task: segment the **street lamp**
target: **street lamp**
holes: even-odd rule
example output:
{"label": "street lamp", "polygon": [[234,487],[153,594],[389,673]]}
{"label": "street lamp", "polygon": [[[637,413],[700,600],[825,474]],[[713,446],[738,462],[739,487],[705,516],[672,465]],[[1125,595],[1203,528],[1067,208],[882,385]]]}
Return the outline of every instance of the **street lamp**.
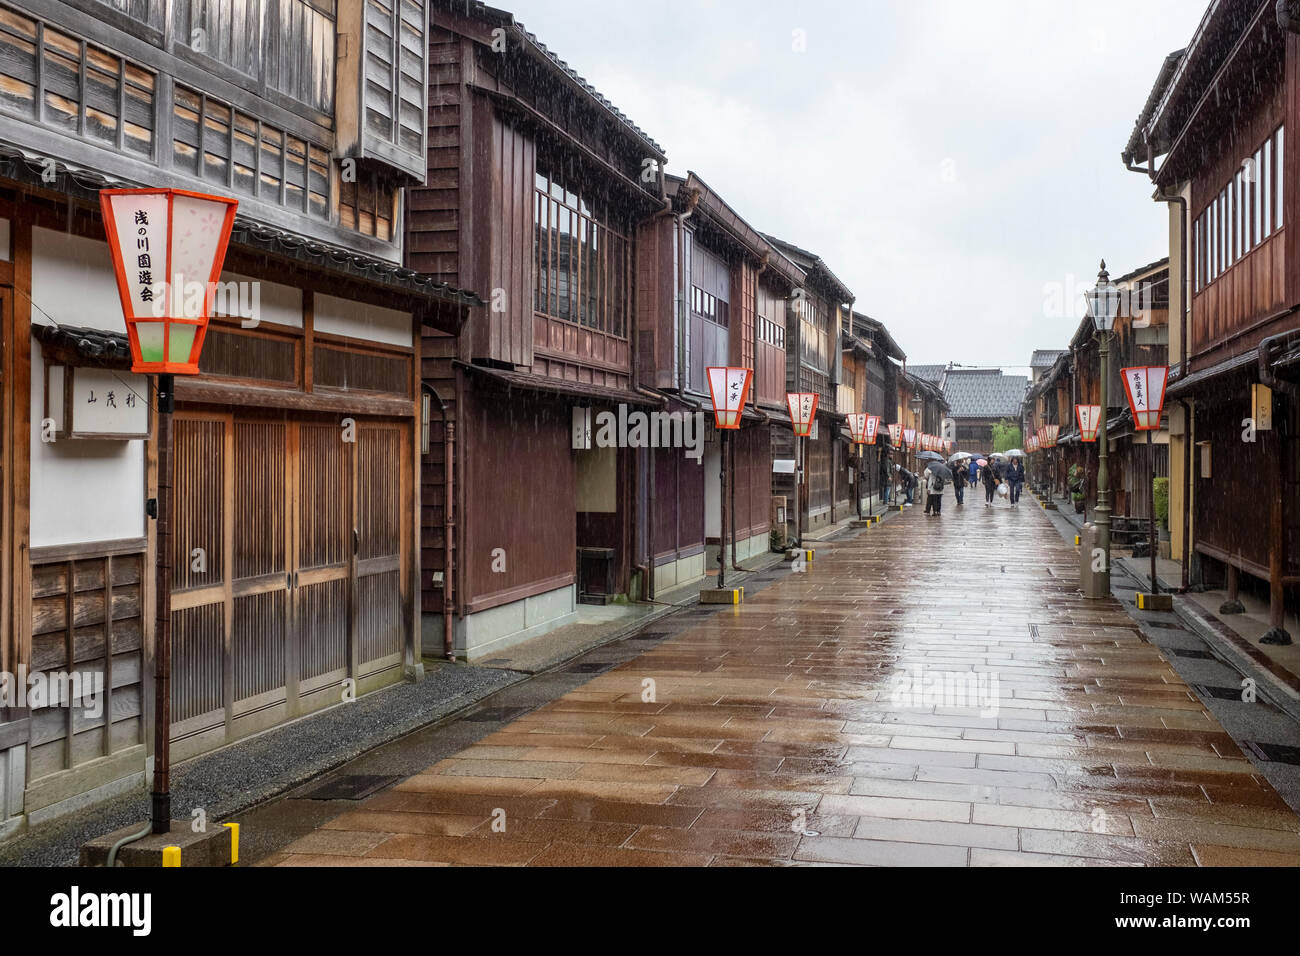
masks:
{"label": "street lamp", "polygon": [[200,355],[211,309],[215,284],[220,276],[238,202],[233,199],[173,189],[114,189],[100,191],[101,210],[116,276],[135,373],[156,374],[157,411],[156,610],[154,626],[155,647],[154,762],[151,830],[156,834],[168,833],[172,822],[169,783],[171,635],[172,521],[174,375],[198,375]]}
{"label": "street lamp", "polygon": [[[727,480],[728,437],[730,431],[739,429],[752,378],[752,370],[744,367],[708,367],[707,373],[715,417],[715,424],[720,440],[720,516],[718,589],[724,588],[725,568],[728,535]],[[732,531],[734,536],[734,515],[731,515]]]}
{"label": "street lamp", "polygon": [[1097,542],[1103,553],[1102,585],[1104,593],[1109,593],[1109,580],[1111,558],[1110,521],[1111,514],[1108,469],[1108,448],[1107,425],[1108,413],[1109,339],[1119,310],[1120,288],[1111,281],[1102,259],[1096,287],[1084,293],[1088,312],[1099,338],[1100,378],[1100,417],[1098,425],[1098,501],[1096,509]]}
{"label": "street lamp", "polygon": [[793,433],[795,437],[796,459],[795,484],[796,545],[802,547],[802,474],[805,462],[805,439],[810,436],[816,413],[819,397],[816,393],[787,393],[787,406],[791,417]]}

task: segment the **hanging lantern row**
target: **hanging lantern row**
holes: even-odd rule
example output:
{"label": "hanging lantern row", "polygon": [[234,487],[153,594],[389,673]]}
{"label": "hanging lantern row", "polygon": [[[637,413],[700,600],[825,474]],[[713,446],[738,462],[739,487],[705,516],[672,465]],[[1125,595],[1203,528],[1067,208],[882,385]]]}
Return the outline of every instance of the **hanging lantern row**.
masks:
{"label": "hanging lantern row", "polygon": [[1138,367],[1126,368],[1121,371],[1136,430],[1143,431],[1159,430],[1166,384],[1169,370],[1167,366],[1161,367]]}
{"label": "hanging lantern row", "polygon": [[1083,405],[1076,405],[1076,418],[1079,426],[1082,442],[1095,442],[1098,438],[1101,416],[1101,405]]}
{"label": "hanging lantern row", "polygon": [[856,413],[847,415],[847,423],[852,443],[858,445],[875,445],[877,436],[880,416],[873,416],[862,413]]}
{"label": "hanging lantern row", "polygon": [[740,428],[742,413],[748,394],[753,374],[751,369],[740,367],[708,367],[707,372],[715,419],[716,427],[720,429],[735,430]]}

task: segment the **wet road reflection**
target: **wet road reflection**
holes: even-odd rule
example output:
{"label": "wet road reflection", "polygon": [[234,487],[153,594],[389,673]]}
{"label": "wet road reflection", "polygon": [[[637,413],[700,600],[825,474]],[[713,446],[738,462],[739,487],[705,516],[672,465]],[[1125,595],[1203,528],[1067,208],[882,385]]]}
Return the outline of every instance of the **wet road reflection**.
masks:
{"label": "wet road reflection", "polygon": [[590,865],[878,864],[883,865],[1300,865],[1300,823],[1115,601],[1088,602],[1077,593],[1077,558],[1028,497],[1018,508],[947,505],[941,518],[926,518],[919,507],[820,551],[814,562],[616,668],[329,822],[264,862],[284,865],[465,864]]}

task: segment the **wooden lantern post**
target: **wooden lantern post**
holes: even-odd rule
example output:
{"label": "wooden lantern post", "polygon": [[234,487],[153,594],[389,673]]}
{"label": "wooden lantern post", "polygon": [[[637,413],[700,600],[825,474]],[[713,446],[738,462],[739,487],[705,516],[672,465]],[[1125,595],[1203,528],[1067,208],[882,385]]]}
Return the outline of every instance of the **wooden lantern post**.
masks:
{"label": "wooden lantern post", "polygon": [[[744,406],[747,399],[752,377],[752,369],[737,367],[708,367],[707,373],[715,417],[715,424],[720,438],[720,525],[718,567],[718,589],[724,588],[726,555],[728,538],[728,437],[731,431],[739,430]],[[731,546],[734,554],[734,515],[732,515],[732,531]]]}
{"label": "wooden lantern post", "polygon": [[238,202],[232,199],[175,189],[115,189],[100,191],[101,209],[115,272],[133,361],[132,372],[156,375],[158,490],[156,509],[156,603],[154,630],[154,764],[151,819],[154,834],[169,833],[171,825],[170,772],[170,714],[174,384],[176,374],[197,375],[216,282],[220,276]]}
{"label": "wooden lantern post", "polygon": [[1149,472],[1149,514],[1148,531],[1151,583],[1151,594],[1159,593],[1157,573],[1157,551],[1154,497],[1154,452],[1151,433],[1160,428],[1165,389],[1169,370],[1167,366],[1125,368],[1121,371],[1135,429],[1147,433]]}

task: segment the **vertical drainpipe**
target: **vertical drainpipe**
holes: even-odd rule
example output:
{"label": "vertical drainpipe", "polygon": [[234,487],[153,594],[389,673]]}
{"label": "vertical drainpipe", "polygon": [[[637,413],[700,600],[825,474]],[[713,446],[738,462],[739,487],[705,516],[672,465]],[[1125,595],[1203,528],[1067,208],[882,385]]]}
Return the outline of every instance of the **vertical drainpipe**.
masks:
{"label": "vertical drainpipe", "polygon": [[444,435],[444,523],[443,527],[444,543],[443,596],[442,604],[444,656],[450,661],[454,661],[454,639],[452,597],[452,544],[455,524],[452,510],[455,443],[455,423],[450,420],[445,402],[434,388],[423,381],[422,386],[438,403]]}

